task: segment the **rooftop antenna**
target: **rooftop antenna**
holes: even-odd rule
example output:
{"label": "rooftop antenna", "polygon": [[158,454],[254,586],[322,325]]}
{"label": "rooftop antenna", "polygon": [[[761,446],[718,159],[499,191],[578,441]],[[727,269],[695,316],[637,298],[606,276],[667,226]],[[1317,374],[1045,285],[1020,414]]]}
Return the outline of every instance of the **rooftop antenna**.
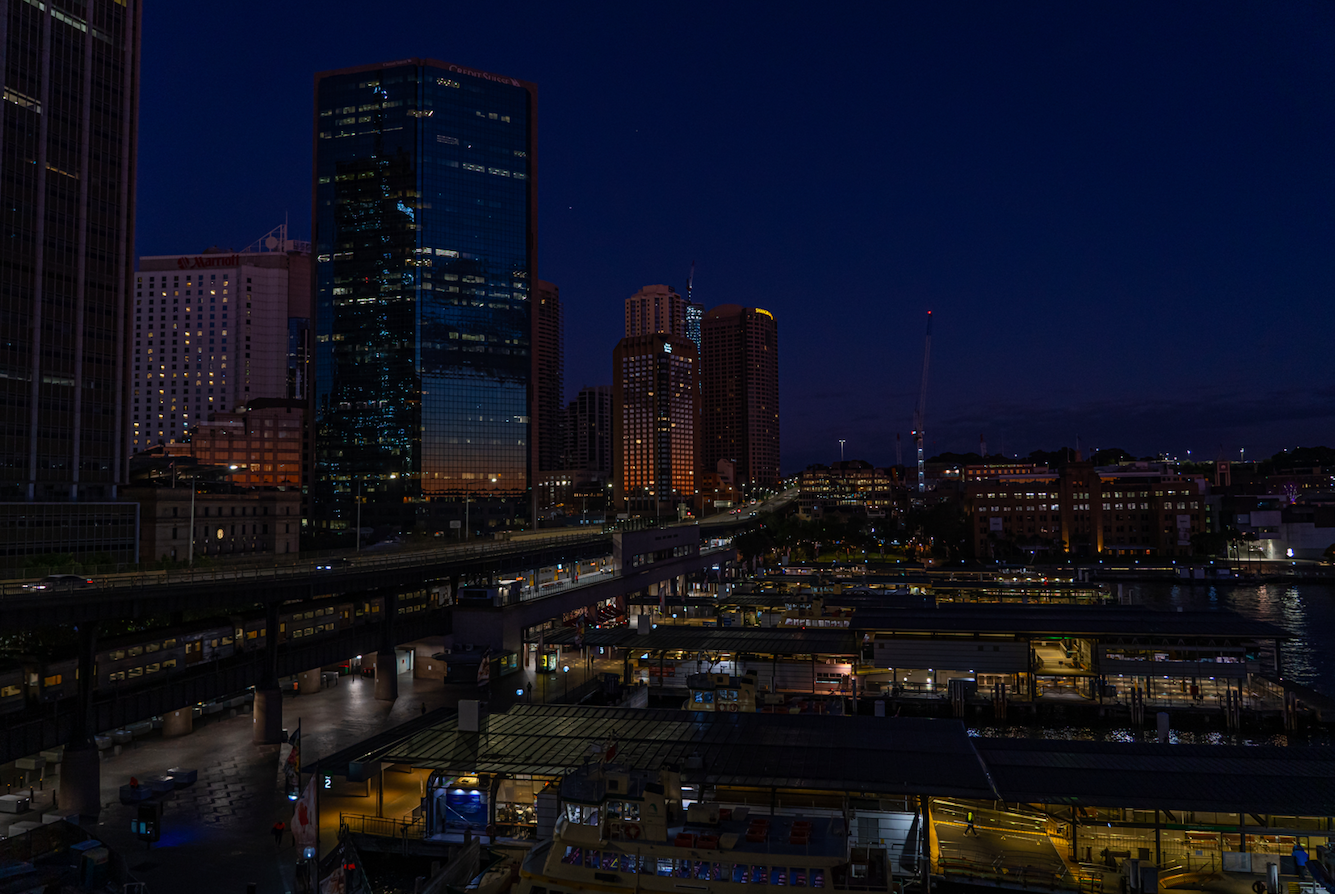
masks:
{"label": "rooftop antenna", "polygon": [[691,302],[693,293],[693,280],[695,263],[693,259],[691,263],[690,272],[688,276],[687,291],[687,297],[686,295],[687,302]]}
{"label": "rooftop antenna", "polygon": [[895,444],[896,450],[896,466],[902,466],[902,443],[901,436],[897,431]]}
{"label": "rooftop antenna", "polygon": [[918,493],[925,493],[924,435],[923,428],[927,390],[930,355],[932,320],[932,311],[928,311],[919,400],[914,416],[914,432],[917,454],[918,478]]}
{"label": "rooftop antenna", "polygon": [[838,439],[840,446],[840,458],[841,464],[844,460],[844,451],[845,439]]}

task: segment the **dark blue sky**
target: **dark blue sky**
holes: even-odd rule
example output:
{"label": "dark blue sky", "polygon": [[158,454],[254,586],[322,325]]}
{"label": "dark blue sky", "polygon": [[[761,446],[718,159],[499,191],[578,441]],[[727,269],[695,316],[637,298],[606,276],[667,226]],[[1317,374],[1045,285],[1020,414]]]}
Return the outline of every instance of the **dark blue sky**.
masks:
{"label": "dark blue sky", "polygon": [[784,470],[838,458],[837,439],[846,437],[848,456],[893,463],[895,432],[908,436],[918,388],[926,310],[936,316],[926,424],[929,451],[990,449],[1020,454],[1075,443],[1206,457],[1268,454],[1286,446],[1335,442],[1335,7],[1324,3],[910,4],[595,4],[388,2],[149,3],[144,18],[138,253],[192,252],[213,244],[240,249],[289,215],[295,237],[309,236],[312,78],[314,71],[414,56],[437,58],[533,81],[539,85],[539,276],[559,284],[566,307],[567,390],[608,381],[625,298],[643,284],[666,282],[682,290],[693,259],[699,300],[767,307],[780,322]]}

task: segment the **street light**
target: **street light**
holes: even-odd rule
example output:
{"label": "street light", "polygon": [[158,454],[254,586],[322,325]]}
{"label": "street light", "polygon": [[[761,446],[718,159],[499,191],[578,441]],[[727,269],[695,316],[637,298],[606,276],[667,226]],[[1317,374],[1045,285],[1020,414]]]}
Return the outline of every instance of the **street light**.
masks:
{"label": "street light", "polygon": [[568,699],[568,684],[570,667],[567,663],[562,666],[564,685],[564,697]]}

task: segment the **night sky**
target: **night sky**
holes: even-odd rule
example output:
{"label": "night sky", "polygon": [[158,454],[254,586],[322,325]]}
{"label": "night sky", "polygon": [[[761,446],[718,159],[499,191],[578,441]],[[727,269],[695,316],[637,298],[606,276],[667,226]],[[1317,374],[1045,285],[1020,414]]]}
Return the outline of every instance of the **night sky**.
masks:
{"label": "night sky", "polygon": [[309,237],[312,76],[318,70],[421,56],[504,74],[539,84],[539,277],[558,283],[566,309],[566,391],[609,382],[624,299],[645,283],[668,283],[683,292],[692,260],[698,301],[766,307],[779,320],[784,471],[837,459],[842,437],[849,457],[892,464],[898,431],[908,460],[928,309],[935,317],[926,423],[928,453],[976,450],[982,433],[990,451],[1017,454],[1075,444],[1208,459],[1264,456],[1289,446],[1335,443],[1335,6],[1325,3],[618,4],[326,2],[147,3],[144,18],[137,253],[180,254],[216,245],[240,250],[289,215],[293,237]]}

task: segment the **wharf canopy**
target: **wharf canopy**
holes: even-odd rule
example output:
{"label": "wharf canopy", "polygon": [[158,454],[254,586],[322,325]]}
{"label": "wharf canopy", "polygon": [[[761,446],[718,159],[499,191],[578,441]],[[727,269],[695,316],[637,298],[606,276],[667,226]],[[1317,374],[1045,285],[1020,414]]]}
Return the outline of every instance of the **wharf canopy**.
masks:
{"label": "wharf canopy", "polygon": [[862,659],[890,675],[884,682],[870,675],[867,683],[890,683],[908,690],[944,685],[952,678],[976,679],[980,687],[1004,683],[1012,693],[1032,698],[1049,694],[1085,698],[1102,698],[1106,687],[1139,686],[1152,698],[1172,694],[1193,700],[1225,696],[1228,689],[1283,675],[1279,644],[1290,636],[1284,629],[1230,612],[1172,612],[1121,606],[1039,606],[981,604],[943,605],[931,610],[858,609],[850,629],[863,638]]}
{"label": "wharf canopy", "polygon": [[981,738],[972,741],[990,776],[1007,801],[1087,807],[1110,807],[1268,814],[1286,816],[1328,816],[1335,801],[1335,751],[1326,747],[1236,746]]}
{"label": "wharf canopy", "polygon": [[363,758],[458,775],[496,774],[559,777],[590,760],[592,743],[615,743],[618,761],[640,769],[657,770],[672,764],[681,768],[683,781],[703,785],[777,788],[875,794],[938,795],[991,799],[995,796],[963,725],[953,720],[853,717],[834,722],[822,716],[688,713],[678,711],[521,704],[487,719],[482,733],[460,731],[454,717],[420,730]]}

